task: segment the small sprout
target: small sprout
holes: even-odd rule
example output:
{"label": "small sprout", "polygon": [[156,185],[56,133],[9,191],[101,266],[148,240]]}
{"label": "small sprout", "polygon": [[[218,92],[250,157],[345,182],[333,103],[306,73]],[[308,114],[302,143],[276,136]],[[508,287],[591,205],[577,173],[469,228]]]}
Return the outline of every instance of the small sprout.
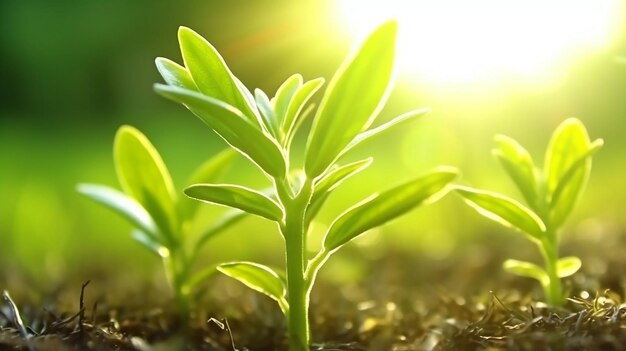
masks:
{"label": "small sprout", "polygon": [[[292,351],[307,351],[310,340],[308,312],[310,292],[318,272],[331,255],[356,237],[446,193],[450,182],[458,176],[454,169],[442,168],[389,190],[370,196],[338,216],[326,233],[321,250],[311,258],[306,255],[307,235],[311,222],[332,192],[343,182],[367,168],[372,162],[372,157],[341,165],[339,159],[356,145],[390,128],[415,119],[429,111],[424,109],[409,112],[375,128],[369,128],[387,100],[391,87],[395,50],[396,23],[392,21],[379,26],[341,66],[331,81],[314,116],[305,151],[299,154],[292,149],[293,139],[310,111],[306,104],[325,81],[320,78],[306,81],[298,74],[289,77],[272,98],[258,88],[253,94],[233,75],[215,49],[199,35],[186,28],[180,28],[179,35],[184,67],[162,58],[157,59],[157,66],[167,84],[155,84],[155,90],[163,96],[184,105],[236,150],[250,160],[273,182],[273,196],[237,185],[200,182],[185,189],[186,196],[205,202],[229,206],[276,222],[286,245],[286,274],[266,266],[249,262],[233,262],[219,265],[218,270],[277,301],[287,320],[289,346]],[[304,159],[304,170],[290,165],[291,159]]]}
{"label": "small sprout", "polygon": [[[194,274],[191,269],[203,245],[209,238],[225,229],[243,217],[244,212],[240,211],[228,213],[200,233],[187,233],[196,214],[197,202],[184,198],[178,199],[169,172],[156,149],[141,132],[131,126],[123,126],[117,132],[114,144],[115,167],[123,192],[107,186],[91,184],[79,184],[77,188],[78,192],[111,209],[128,220],[134,227],[131,233],[132,238],[162,259],[166,273],[181,315],[188,315],[190,308],[190,295],[193,289],[209,276],[215,270],[201,271]],[[207,161],[191,176],[190,183],[214,181],[218,179],[231,162],[236,154],[228,149]],[[176,67],[166,61],[161,61],[161,66]]]}
{"label": "small sprout", "polygon": [[472,207],[480,214],[504,225],[518,230],[525,234],[538,245],[544,259],[544,269],[530,262],[509,259],[505,261],[503,266],[505,270],[513,274],[534,279],[540,282],[548,305],[559,306],[566,302],[560,279],[572,275],[581,268],[581,260],[575,257],[558,258],[558,230],[572,211],[581,194],[586,183],[591,169],[591,158],[603,145],[602,138],[591,142],[584,126],[579,120],[571,118],[564,121],[554,132],[547,148],[543,170],[537,169],[530,155],[521,145],[511,138],[499,135],[495,139],[497,147],[493,152],[517,187],[524,198],[528,207],[506,196],[491,192],[459,186],[454,189]]}

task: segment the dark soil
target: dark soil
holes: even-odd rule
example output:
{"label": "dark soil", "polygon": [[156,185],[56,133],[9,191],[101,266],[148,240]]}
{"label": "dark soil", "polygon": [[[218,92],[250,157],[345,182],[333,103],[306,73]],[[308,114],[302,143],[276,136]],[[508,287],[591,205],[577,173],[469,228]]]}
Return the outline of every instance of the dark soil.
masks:
{"label": "dark soil", "polygon": [[[624,297],[626,259],[612,242],[613,250],[604,251],[603,257],[583,256],[584,270],[565,282],[571,297],[562,309],[549,308],[539,301],[541,297],[535,282],[503,273],[499,267],[506,253],[487,253],[480,247],[469,247],[442,261],[419,259],[400,252],[388,253],[385,258],[371,263],[371,269],[362,283],[338,286],[322,280],[315,286],[311,307],[313,350],[490,350],[626,350],[626,305]],[[220,287],[219,291],[209,291],[199,302],[192,316],[182,320],[161,296],[146,296],[142,304],[124,305],[108,303],[105,298],[92,301],[83,296],[80,284],[75,287],[76,297],[66,309],[67,301],[43,308],[5,299],[0,307],[0,350],[48,351],[87,350],[105,351],[114,350],[154,351],[179,350],[286,350],[284,319],[273,301],[225,278],[217,277],[210,285]],[[21,315],[22,323],[16,319],[16,311]],[[83,284],[87,291],[94,286]]]}

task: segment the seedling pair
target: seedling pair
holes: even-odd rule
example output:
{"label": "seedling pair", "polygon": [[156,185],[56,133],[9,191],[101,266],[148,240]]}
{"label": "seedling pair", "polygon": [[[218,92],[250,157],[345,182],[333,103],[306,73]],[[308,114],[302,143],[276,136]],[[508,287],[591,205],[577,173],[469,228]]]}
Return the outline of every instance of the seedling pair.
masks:
{"label": "seedling pair", "polygon": [[600,149],[604,142],[600,139],[591,142],[584,126],[579,120],[571,118],[564,121],[554,132],[546,151],[543,170],[537,168],[527,150],[511,138],[501,135],[495,137],[497,145],[494,153],[525,199],[527,207],[513,199],[500,194],[467,187],[457,187],[455,191],[463,197],[465,201],[482,215],[506,226],[512,227],[527,235],[530,240],[537,244],[544,260],[544,269],[530,262],[510,259],[504,262],[504,268],[510,273],[538,280],[543,289],[546,300],[550,305],[559,306],[563,304],[565,296],[560,279],[574,274],[581,266],[580,258],[572,256],[560,258],[558,252],[558,231],[571,212],[579,198],[587,181],[591,168],[591,156]]}
{"label": "seedling pair", "polygon": [[[194,273],[192,269],[201,249],[208,240],[243,217],[244,213],[240,211],[229,212],[199,233],[190,232],[198,208],[197,202],[186,198],[179,198],[169,172],[156,149],[141,132],[131,126],[123,126],[117,132],[114,143],[114,151],[115,167],[123,192],[104,185],[82,184],[78,185],[78,191],[86,196],[118,213],[133,224],[132,238],[162,259],[167,278],[182,316],[187,316],[190,308],[190,295],[195,287],[214,271],[213,266]],[[228,149],[208,160],[193,173],[188,184],[199,182],[215,181],[222,175],[237,154]]]}
{"label": "seedling pair", "polygon": [[[187,28],[181,28],[178,34],[184,67],[164,58],[156,59],[157,66],[167,85],[155,84],[155,90],[161,95],[184,105],[236,150],[251,160],[272,183],[273,196],[235,184],[196,184],[185,189],[185,195],[201,201],[229,206],[267,219],[276,223],[286,245],[286,272],[282,273],[261,264],[249,262],[235,262],[219,265],[219,270],[277,301],[288,322],[288,342],[292,351],[307,350],[310,340],[308,313],[310,292],[319,270],[332,254],[354,238],[401,215],[427,201],[445,194],[448,185],[457,175],[451,168],[440,169],[365,199],[342,213],[332,222],[323,240],[322,249],[310,257],[305,249],[311,221],[334,190],[348,178],[364,170],[372,161],[372,157],[341,165],[340,158],[360,142],[375,136],[391,127],[425,114],[425,109],[409,112],[370,130],[373,121],[387,100],[393,71],[396,29],[396,22],[390,22],[378,27],[341,66],[328,85],[307,135],[306,149],[302,152],[293,148],[293,139],[308,114],[307,102],[323,84],[322,78],[304,82],[300,75],[293,75],[282,84],[273,98],[257,88],[253,94],[232,74],[215,48],[199,35]],[[304,159],[304,169],[293,165],[293,159]]]}

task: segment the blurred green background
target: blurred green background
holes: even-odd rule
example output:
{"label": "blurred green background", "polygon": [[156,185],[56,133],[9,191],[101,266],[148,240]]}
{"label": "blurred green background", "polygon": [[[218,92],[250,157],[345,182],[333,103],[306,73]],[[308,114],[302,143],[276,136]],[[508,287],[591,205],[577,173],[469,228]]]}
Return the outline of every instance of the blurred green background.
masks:
{"label": "blurred green background", "polygon": [[[626,7],[624,1],[523,2],[510,2],[526,8],[512,21],[497,2],[433,2],[383,1],[379,2],[262,0],[258,1],[50,1],[0,1],[0,195],[0,286],[47,290],[61,286],[67,281],[113,276],[120,281],[161,281],[159,262],[129,238],[129,226],[116,215],[78,195],[74,189],[77,182],[93,182],[117,186],[111,152],[114,131],[122,124],[137,126],[157,146],[180,189],[186,176],[201,162],[226,146],[185,109],[153,94],[152,84],[160,81],[153,59],[160,55],[180,62],[176,36],[178,25],[192,27],[217,47],[234,73],[251,89],[260,88],[272,95],[283,80],[297,71],[307,79],[321,76],[328,79],[362,34],[394,9],[402,15],[398,78],[391,98],[377,124],[415,107],[431,107],[433,112],[425,118],[359,147],[347,159],[374,153],[376,161],[372,167],[339,189],[314,226],[312,249],[332,217],[359,199],[441,164],[459,167],[463,174],[461,182],[518,196],[490,152],[494,133],[508,134],[527,146],[537,162],[543,162],[542,153],[553,129],[566,117],[579,117],[586,125],[592,138],[604,137],[606,145],[595,159],[588,189],[567,226],[564,240],[591,243],[616,239],[626,226],[624,175],[626,171],[626,64],[620,62],[626,54]],[[475,215],[452,195],[434,205],[415,211],[357,241],[330,262],[325,278],[357,279],[369,260],[381,259],[388,252],[402,251],[440,263],[471,246],[501,236],[524,257],[535,249],[519,236]],[[254,260],[281,265],[283,243],[272,224],[250,217],[244,223],[207,245],[205,261]],[[252,186],[265,187],[267,182],[242,158],[231,172],[231,178]],[[206,207],[208,219],[223,209]],[[523,69],[515,70],[512,59],[519,58]],[[576,37],[587,40],[576,46]]]}

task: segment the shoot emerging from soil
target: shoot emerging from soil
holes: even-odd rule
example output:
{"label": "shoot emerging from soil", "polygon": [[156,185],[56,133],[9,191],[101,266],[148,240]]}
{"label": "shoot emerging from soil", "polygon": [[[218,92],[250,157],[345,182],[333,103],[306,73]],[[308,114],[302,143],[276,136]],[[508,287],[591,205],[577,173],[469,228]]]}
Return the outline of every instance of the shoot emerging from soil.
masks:
{"label": "shoot emerging from soil", "polygon": [[591,168],[591,158],[603,145],[602,138],[591,142],[585,127],[579,120],[571,118],[564,121],[554,132],[546,152],[543,171],[537,168],[527,150],[511,138],[501,135],[496,136],[497,147],[493,152],[517,187],[527,203],[527,207],[513,199],[500,194],[467,187],[456,187],[456,192],[481,215],[507,226],[512,227],[527,235],[530,240],[537,244],[544,259],[544,269],[533,263],[511,259],[504,262],[504,269],[511,273],[538,280],[543,288],[546,301],[553,306],[561,306],[565,300],[565,296],[560,279],[574,274],[581,266],[580,258],[573,256],[560,258],[558,252],[558,231],[573,209],[581,194],[588,179]]}

